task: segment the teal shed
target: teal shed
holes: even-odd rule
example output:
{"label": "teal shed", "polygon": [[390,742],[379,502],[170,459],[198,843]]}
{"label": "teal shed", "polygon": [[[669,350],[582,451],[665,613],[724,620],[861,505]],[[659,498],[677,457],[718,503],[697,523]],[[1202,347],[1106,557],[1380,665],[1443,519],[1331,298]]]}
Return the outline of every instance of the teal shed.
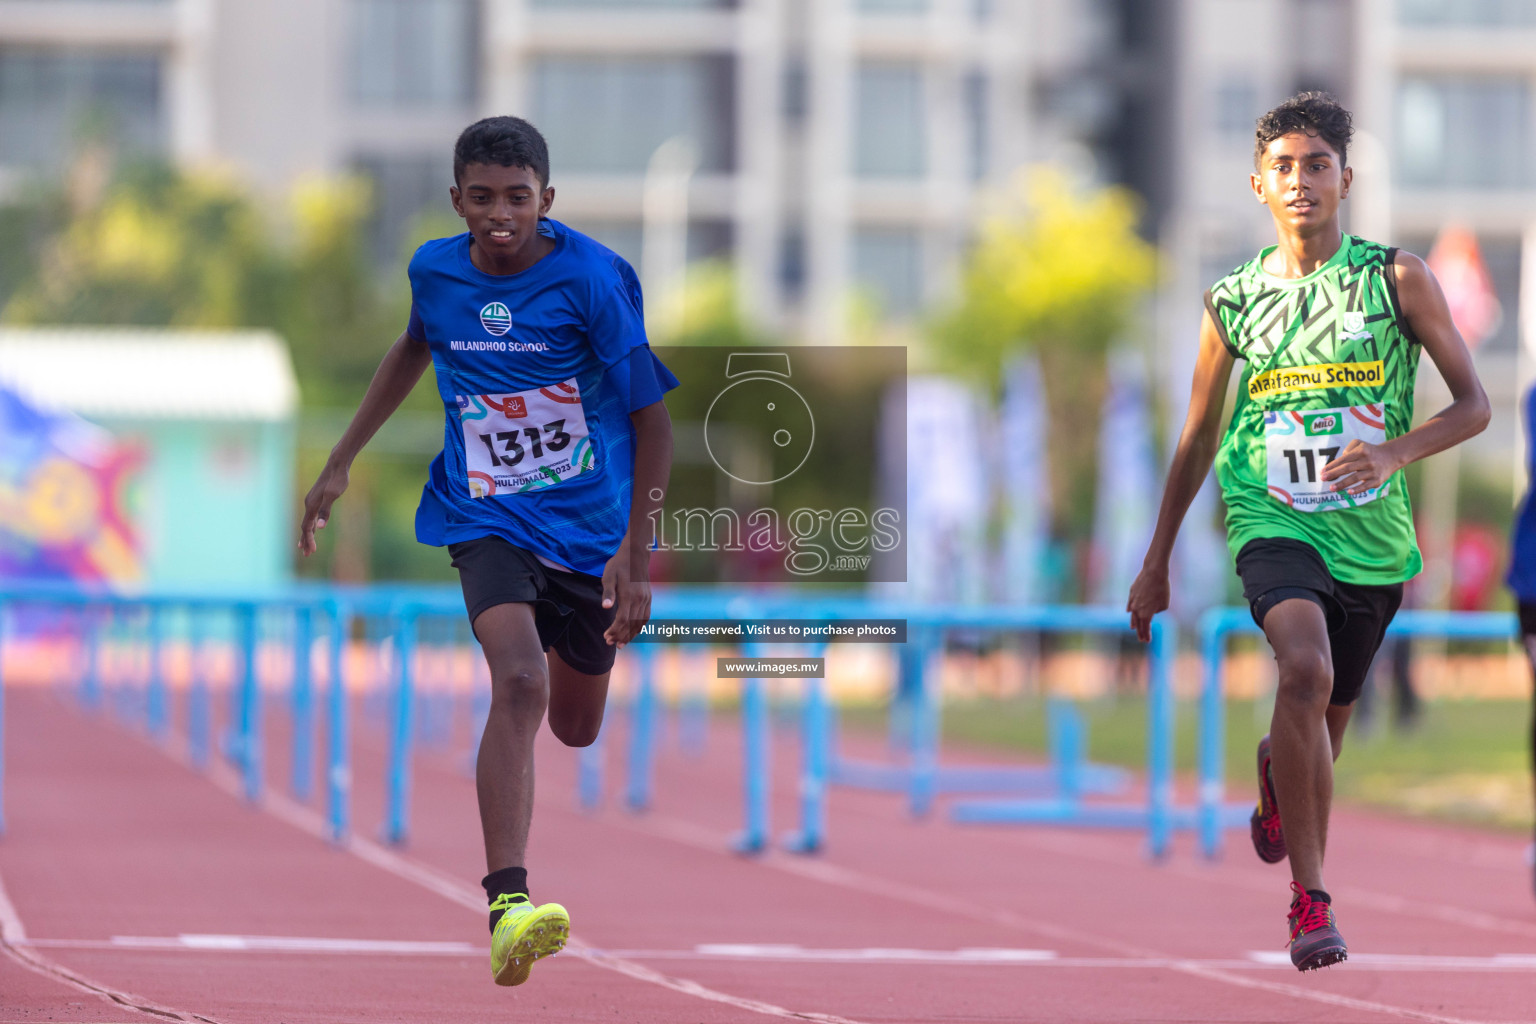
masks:
{"label": "teal shed", "polygon": [[149,585],[237,587],[283,583],[291,578],[296,521],[293,488],[298,390],[287,346],[273,332],[88,327],[84,328],[0,328],[0,380],[45,410],[72,412],[107,429],[134,452],[136,465],[129,478],[128,513],[137,532],[142,580]]}

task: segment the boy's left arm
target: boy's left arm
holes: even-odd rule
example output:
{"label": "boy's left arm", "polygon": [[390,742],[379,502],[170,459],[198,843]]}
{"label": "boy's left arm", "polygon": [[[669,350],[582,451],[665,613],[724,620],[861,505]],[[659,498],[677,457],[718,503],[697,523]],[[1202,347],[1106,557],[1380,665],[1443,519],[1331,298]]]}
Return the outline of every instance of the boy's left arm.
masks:
{"label": "boy's left arm", "polygon": [[1490,404],[1475,371],[1468,348],[1456,328],[1441,288],[1421,258],[1399,250],[1395,262],[1399,305],[1411,331],[1431,358],[1448,386],[1453,402],[1422,424],[1378,446],[1356,440],[1322,470],[1320,479],[1334,483],[1334,489],[1359,494],[1379,486],[1400,468],[1466,440],[1486,429],[1491,415]]}
{"label": "boy's left arm", "polygon": [[651,598],[649,563],[652,538],[653,514],[661,508],[669,478],[673,449],[671,420],[664,402],[659,401],[630,413],[636,436],[631,512],[626,534],[617,552],[606,564],[602,579],[604,608],[615,608],[615,618],[604,634],[606,642],[621,648],[634,637],[650,617]]}

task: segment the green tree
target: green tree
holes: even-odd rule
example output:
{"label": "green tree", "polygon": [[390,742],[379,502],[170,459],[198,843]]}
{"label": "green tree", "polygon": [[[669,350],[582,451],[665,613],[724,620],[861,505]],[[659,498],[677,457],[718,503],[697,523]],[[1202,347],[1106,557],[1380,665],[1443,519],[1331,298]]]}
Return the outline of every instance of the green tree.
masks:
{"label": "green tree", "polygon": [[15,323],[168,325],[194,327],[221,327],[251,324],[257,310],[270,304],[281,271],[255,208],[231,183],[212,177],[182,175],[162,167],[134,167],[99,198],[71,195],[70,218],[43,248],[31,274],[17,288],[4,309],[4,320]]}
{"label": "green tree", "polygon": [[653,343],[657,345],[734,346],[769,344],[774,340],[748,321],[741,313],[739,283],[732,266],[721,261],[705,261],[687,268],[684,285],[664,294],[645,296],[649,323],[660,321],[661,326],[653,328]]}
{"label": "green tree", "polygon": [[[229,179],[153,165],[127,166],[115,175],[84,158],[59,194],[41,191],[0,210],[0,321],[30,324],[82,324],[271,329],[287,341],[294,361],[302,402],[296,493],[304,494],[318,464],[356,406],[381,356],[404,327],[410,292],[398,270],[383,280],[367,258],[364,226],[372,213],[367,183],[354,179],[312,179],[295,186],[286,208],[262,203]],[[440,560],[410,541],[411,512],[429,454],[381,437],[379,446],[360,461],[352,492],[338,507],[338,520],[318,559],[301,566],[303,572],[329,576],[337,570],[336,533],[349,534],[339,565],[347,575],[430,574]],[[442,414],[430,377],[411,397],[405,418]]]}
{"label": "green tree", "polygon": [[932,323],[930,333],[938,363],[997,387],[1006,363],[1019,352],[1036,352],[1046,380],[1055,525],[1059,537],[1079,537],[1091,529],[1098,425],[1104,390],[1106,352],[1113,343],[1127,338],[1155,275],[1155,250],[1136,233],[1137,206],[1133,195],[1123,188],[1075,189],[1060,171],[1040,169],[1020,178],[997,212],[982,223],[978,244],[967,261],[958,300]]}

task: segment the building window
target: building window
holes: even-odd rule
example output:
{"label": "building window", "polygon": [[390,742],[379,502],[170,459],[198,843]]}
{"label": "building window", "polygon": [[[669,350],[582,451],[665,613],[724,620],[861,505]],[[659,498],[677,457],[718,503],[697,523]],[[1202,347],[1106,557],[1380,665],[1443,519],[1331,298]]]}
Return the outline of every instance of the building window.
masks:
{"label": "building window", "polygon": [[963,96],[966,129],[967,173],[970,180],[979,181],[987,175],[990,157],[989,106],[989,81],[983,73],[973,72],[964,77]]}
{"label": "building window", "polygon": [[803,298],[807,279],[807,241],[805,232],[792,224],[784,229],[779,241],[778,278],[784,299],[789,302],[797,302]]}
{"label": "building window", "polygon": [[926,170],[925,102],[922,71],[918,66],[905,64],[868,64],[858,68],[855,93],[855,174],[868,177],[921,177]]}
{"label": "building window", "polygon": [[805,60],[797,55],[786,58],[783,70],[782,89],[782,108],[786,123],[795,126],[804,124],[810,109],[809,75]]}
{"label": "building window", "polygon": [[66,163],[74,152],[87,143],[102,143],[128,154],[161,153],[165,147],[165,129],[162,105],[162,62],[159,55],[17,47],[4,47],[0,49],[0,164],[22,165],[43,169],[57,168]]}
{"label": "building window", "polygon": [[734,166],[734,98],[733,61],[724,57],[591,58],[585,57],[551,57],[538,60],[534,69],[534,120],[548,140],[554,172],[643,174],[656,147],[679,135],[693,140],[702,172],[730,172]]}
{"label": "building window", "polygon": [[1403,185],[1463,188],[1519,188],[1531,183],[1532,134],[1530,126],[1531,108],[1529,83],[1523,78],[1511,76],[1408,76],[1399,85],[1396,177]]}
{"label": "building window", "polygon": [[530,6],[537,8],[562,9],[728,9],[738,6],[737,0],[531,0]]}
{"label": "building window", "polygon": [[1250,141],[1254,138],[1257,118],[1262,114],[1257,89],[1253,82],[1245,78],[1233,77],[1220,82],[1215,93],[1215,130],[1221,137],[1235,140],[1242,139]]}
{"label": "building window", "polygon": [[929,7],[929,0],[857,0],[856,7],[860,13],[881,14],[918,14],[925,13]]}
{"label": "building window", "polygon": [[[644,280],[643,250],[645,241],[643,224],[637,221],[596,218],[577,218],[565,222],[570,227],[590,237],[625,259]],[[714,220],[694,220],[689,223],[686,238],[685,263],[727,258],[730,254],[733,236],[730,222]],[[664,296],[646,296],[647,302],[664,300]]]}
{"label": "building window", "polygon": [[1323,91],[1342,96],[1348,85],[1354,50],[1354,9],[1357,5],[1351,0],[1294,0],[1294,5],[1288,18],[1298,40],[1307,40],[1295,50],[1295,83],[1298,91]]}
{"label": "building window", "polygon": [[1536,25],[1536,0],[1398,0],[1398,14],[1400,23],[1410,26],[1463,26],[1467,27],[1524,26]]}
{"label": "building window", "polygon": [[419,155],[365,154],[355,157],[352,163],[355,171],[370,181],[373,215],[368,226],[370,247],[375,261],[381,266],[392,266],[410,255],[405,251],[408,240],[425,216],[435,214],[446,223],[455,219],[447,189],[452,183],[452,163],[445,152]]}
{"label": "building window", "polygon": [[883,314],[894,317],[909,317],[921,308],[923,297],[922,239],[918,230],[907,228],[864,228],[854,231],[852,241],[853,276],[857,284],[874,295]]}
{"label": "building window", "polygon": [[351,95],[360,106],[396,109],[466,107],[474,102],[478,77],[478,3],[474,0],[351,0]]}

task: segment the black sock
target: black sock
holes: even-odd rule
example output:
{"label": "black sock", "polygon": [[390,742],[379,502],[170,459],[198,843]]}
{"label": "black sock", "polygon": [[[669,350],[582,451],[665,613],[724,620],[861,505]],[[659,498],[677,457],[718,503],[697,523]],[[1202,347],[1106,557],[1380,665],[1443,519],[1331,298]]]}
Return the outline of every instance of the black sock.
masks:
{"label": "black sock", "polygon": [[[508,867],[490,873],[481,881],[489,902],[494,903],[499,896],[508,894],[528,896],[528,888],[526,867]],[[490,912],[490,927],[493,932],[504,911],[494,910]]]}
{"label": "black sock", "polygon": [[1308,889],[1307,894],[1315,901],[1331,905],[1331,897],[1326,891],[1320,890],[1314,890]]}

